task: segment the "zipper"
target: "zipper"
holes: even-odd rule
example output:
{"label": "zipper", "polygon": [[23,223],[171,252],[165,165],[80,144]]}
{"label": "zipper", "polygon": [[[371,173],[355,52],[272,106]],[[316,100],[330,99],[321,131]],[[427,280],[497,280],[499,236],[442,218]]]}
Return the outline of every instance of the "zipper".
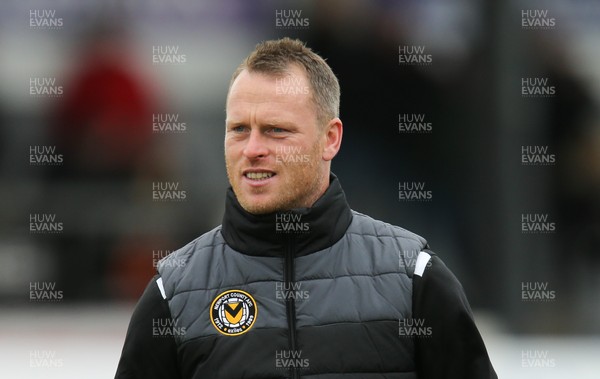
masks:
{"label": "zipper", "polygon": [[[296,352],[297,348],[296,333],[296,318],[295,299],[291,296],[286,296],[286,311],[289,334],[289,344],[290,352]],[[295,242],[294,237],[292,234],[288,240],[287,248],[285,253],[284,274],[285,288],[293,288],[291,284],[295,282],[294,267],[294,256]],[[297,367],[292,366],[290,369],[290,378],[295,379],[299,378]]]}

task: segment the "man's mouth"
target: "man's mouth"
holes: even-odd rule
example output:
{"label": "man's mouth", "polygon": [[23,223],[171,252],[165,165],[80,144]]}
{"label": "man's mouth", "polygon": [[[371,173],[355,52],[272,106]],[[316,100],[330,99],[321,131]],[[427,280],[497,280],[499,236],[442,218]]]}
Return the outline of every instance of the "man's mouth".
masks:
{"label": "man's mouth", "polygon": [[276,174],[272,172],[265,172],[261,171],[259,172],[253,171],[249,171],[244,173],[244,176],[249,179],[258,181],[267,179],[272,177]]}

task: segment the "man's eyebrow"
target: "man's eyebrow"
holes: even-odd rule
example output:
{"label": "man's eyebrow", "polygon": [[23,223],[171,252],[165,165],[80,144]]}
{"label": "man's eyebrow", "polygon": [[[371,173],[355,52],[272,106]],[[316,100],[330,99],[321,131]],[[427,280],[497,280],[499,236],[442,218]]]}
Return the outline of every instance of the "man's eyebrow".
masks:
{"label": "man's eyebrow", "polygon": [[237,119],[231,119],[227,118],[225,121],[226,125],[230,125],[231,126],[236,125],[234,126],[245,125],[246,123],[247,122]]}
{"label": "man's eyebrow", "polygon": [[295,127],[298,125],[294,122],[274,119],[272,120],[267,120],[260,124],[263,126],[276,126],[291,127]]}
{"label": "man's eyebrow", "polygon": [[[277,119],[270,119],[272,120],[267,120],[260,123],[259,127],[263,128],[272,127],[278,127],[297,128],[297,123],[290,121],[281,120]],[[232,118],[234,119],[226,119],[225,122],[226,126],[231,127],[241,126],[245,126],[249,124],[245,120]]]}

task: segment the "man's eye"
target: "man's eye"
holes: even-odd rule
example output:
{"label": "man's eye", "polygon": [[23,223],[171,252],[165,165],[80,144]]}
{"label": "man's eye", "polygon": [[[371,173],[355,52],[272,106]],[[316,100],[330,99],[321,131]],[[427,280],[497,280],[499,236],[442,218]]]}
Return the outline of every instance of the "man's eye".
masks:
{"label": "man's eye", "polygon": [[281,128],[275,127],[274,126],[271,130],[272,132],[277,134],[278,133],[282,133],[286,131],[286,130]]}
{"label": "man's eye", "polygon": [[231,129],[233,132],[240,133],[244,132],[247,128],[245,126],[241,125],[240,126],[236,126]]}

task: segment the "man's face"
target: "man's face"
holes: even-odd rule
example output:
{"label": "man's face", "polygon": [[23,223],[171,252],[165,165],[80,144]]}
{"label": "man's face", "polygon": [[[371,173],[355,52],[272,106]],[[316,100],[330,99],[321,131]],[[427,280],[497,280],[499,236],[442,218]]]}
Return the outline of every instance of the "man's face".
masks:
{"label": "man's face", "polygon": [[302,68],[292,65],[284,76],[276,76],[259,73],[251,73],[245,70],[236,78],[230,90],[226,107],[225,157],[228,177],[238,201],[246,211],[256,214],[268,213],[302,207],[310,207],[328,186],[325,162],[322,157],[325,140],[324,134],[317,125],[316,108],[310,97],[309,83]]}

